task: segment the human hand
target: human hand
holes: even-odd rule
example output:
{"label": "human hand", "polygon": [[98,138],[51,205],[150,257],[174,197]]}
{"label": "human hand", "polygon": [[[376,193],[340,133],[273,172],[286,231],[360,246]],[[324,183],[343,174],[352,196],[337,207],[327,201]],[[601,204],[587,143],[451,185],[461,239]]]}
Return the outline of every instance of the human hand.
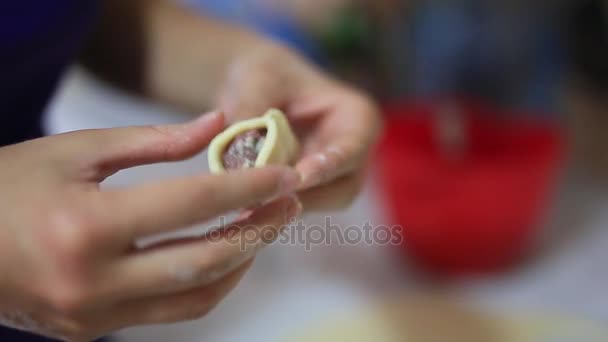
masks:
{"label": "human hand", "polygon": [[[282,227],[301,211],[298,200],[285,194],[293,192],[299,181],[298,173],[288,168],[265,168],[214,176],[206,174],[120,189],[100,189],[99,184],[107,177],[120,170],[139,165],[185,159],[201,151],[224,126],[223,116],[211,113],[189,124],[157,127],[140,127],[82,131],[44,138],[0,149],[0,311],[0,323],[19,329],[71,341],[85,341],[128,326],[188,320],[204,316],[236,285],[250,265],[257,251],[277,237]],[[195,239],[174,241],[141,249],[134,246],[137,239],[171,231],[205,221],[233,209],[248,208],[267,199],[272,201],[215,234]]]}
{"label": "human hand", "polygon": [[229,122],[234,122],[261,115],[270,107],[278,107],[285,111],[301,141],[303,150],[296,166],[303,179],[299,195],[307,210],[327,210],[347,207],[352,202],[360,190],[368,160],[368,155],[378,137],[381,125],[377,108],[371,100],[361,93],[324,75],[289,50],[270,44],[240,55],[230,66],[226,82],[219,95],[219,107],[226,111]]}

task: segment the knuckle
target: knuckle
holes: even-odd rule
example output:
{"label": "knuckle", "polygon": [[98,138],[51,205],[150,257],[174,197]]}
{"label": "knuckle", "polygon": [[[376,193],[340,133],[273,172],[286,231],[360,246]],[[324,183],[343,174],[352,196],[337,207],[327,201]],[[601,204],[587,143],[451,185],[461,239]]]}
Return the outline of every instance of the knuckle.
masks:
{"label": "knuckle", "polygon": [[210,283],[216,280],[220,277],[220,273],[222,268],[221,265],[214,265],[210,259],[209,261],[209,256],[203,256],[202,261],[198,261],[193,268],[193,273],[194,281],[205,284]]}
{"label": "knuckle", "polygon": [[240,257],[233,252],[233,248],[222,248],[212,254],[206,253],[201,253],[198,258],[198,260],[192,264],[191,271],[191,281],[192,281],[200,285],[206,285],[211,284],[221,279],[241,262]]}
{"label": "knuckle", "polygon": [[176,139],[176,135],[174,130],[170,126],[154,125],[144,127],[148,132],[152,140],[157,141],[154,148],[160,149],[161,159],[167,161],[173,161],[178,159],[181,157],[182,145],[187,140],[181,139]]}
{"label": "knuckle", "polygon": [[67,318],[76,319],[85,309],[89,303],[89,299],[88,292],[84,286],[81,286],[71,282],[63,281],[51,286],[52,289],[47,293],[47,300],[49,305],[52,310],[61,316]]}
{"label": "knuckle", "polygon": [[93,247],[97,241],[93,233],[96,229],[96,225],[95,221],[85,215],[68,210],[55,210],[49,215],[49,219],[45,229],[41,229],[39,234],[40,242],[45,248],[44,250],[52,254],[51,258],[65,266],[74,266],[82,262],[84,254],[88,252]]}
{"label": "knuckle", "polygon": [[172,267],[168,278],[163,281],[171,282],[180,281],[178,282],[189,284],[195,284],[199,285],[206,284],[213,281],[212,277],[214,272],[212,263],[205,260],[208,256],[202,254],[199,258],[206,261],[201,261],[191,262],[186,265],[179,265],[179,267]]}
{"label": "knuckle", "polygon": [[148,132],[144,132],[148,134],[154,139],[162,140],[165,139],[169,139],[173,137],[173,134],[171,130],[168,126],[158,125],[152,125],[148,126],[141,127]]}

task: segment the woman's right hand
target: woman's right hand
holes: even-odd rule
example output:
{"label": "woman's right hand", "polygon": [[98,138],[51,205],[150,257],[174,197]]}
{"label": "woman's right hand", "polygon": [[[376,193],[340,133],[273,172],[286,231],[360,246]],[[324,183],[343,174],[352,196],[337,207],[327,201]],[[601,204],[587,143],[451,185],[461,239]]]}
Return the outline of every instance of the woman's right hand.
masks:
{"label": "woman's right hand", "polygon": [[[214,176],[207,174],[121,189],[100,189],[99,183],[119,170],[144,164],[181,160],[200,152],[224,126],[223,115],[209,114],[189,124],[157,127],[139,127],[82,131],[44,138],[0,149],[0,324],[52,337],[73,341],[86,341],[118,329],[136,325],[182,321],[204,316],[237,284],[259,249],[278,237],[281,228],[302,211],[299,201],[290,195],[299,185],[299,175],[289,168],[266,168]],[[219,235],[169,243],[144,249],[133,247],[137,238],[168,232],[202,222],[234,209],[246,208],[272,199],[270,203],[260,207]]]}

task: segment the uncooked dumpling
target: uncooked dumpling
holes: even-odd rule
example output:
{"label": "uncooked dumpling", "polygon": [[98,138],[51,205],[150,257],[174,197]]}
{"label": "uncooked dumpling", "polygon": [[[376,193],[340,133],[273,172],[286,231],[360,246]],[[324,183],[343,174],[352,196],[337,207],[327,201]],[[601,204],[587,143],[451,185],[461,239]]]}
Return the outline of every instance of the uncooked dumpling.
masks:
{"label": "uncooked dumpling", "polygon": [[226,172],[227,170],[257,167],[263,167],[269,165],[289,165],[297,156],[299,145],[286,117],[280,110],[271,109],[264,116],[240,122],[230,127],[214,139],[211,143],[208,154],[210,171],[216,174]]}

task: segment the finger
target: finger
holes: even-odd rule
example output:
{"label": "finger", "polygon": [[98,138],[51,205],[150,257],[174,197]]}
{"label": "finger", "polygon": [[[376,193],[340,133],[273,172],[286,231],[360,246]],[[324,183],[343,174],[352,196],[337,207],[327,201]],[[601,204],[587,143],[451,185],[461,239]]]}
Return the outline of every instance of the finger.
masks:
{"label": "finger", "polygon": [[109,218],[112,231],[119,242],[129,244],[135,239],[173,231],[194,225],[230,211],[249,207],[292,192],[300,182],[300,176],[294,169],[283,167],[270,167],[236,171],[220,175],[200,175],[139,186],[130,189],[105,191],[101,193],[104,216]]}
{"label": "finger", "polygon": [[328,183],[365,166],[370,151],[378,137],[380,130],[380,123],[377,110],[372,103],[359,96],[348,95],[338,100],[334,104],[323,107],[318,104],[307,108],[303,105],[298,108],[294,107],[294,111],[289,113],[295,118],[311,117],[311,113],[302,112],[302,110],[309,110],[320,111],[316,114],[321,117],[315,132],[309,136],[303,156],[296,166],[302,175],[303,182],[300,189],[307,189]]}
{"label": "finger", "polygon": [[131,127],[80,131],[59,135],[51,138],[58,143],[47,145],[52,147],[58,154],[85,166],[86,172],[82,172],[82,168],[78,170],[89,180],[99,181],[122,169],[152,163],[184,160],[202,151],[208,144],[224,127],[224,121],[223,114],[215,112],[205,115],[189,123],[176,125]]}
{"label": "finger", "polygon": [[248,218],[229,225],[200,239],[191,239],[134,253],[120,265],[111,285],[115,294],[119,296],[136,296],[175,293],[213,283],[255,256],[260,249],[275,241],[284,227],[301,213],[302,207],[298,199],[292,196],[275,201],[257,210]]}
{"label": "finger", "polygon": [[362,171],[357,173],[340,178],[331,183],[299,192],[298,196],[307,212],[317,212],[339,210],[350,207],[359,194],[365,178],[364,176],[365,172]]}
{"label": "finger", "polygon": [[296,165],[296,169],[300,172],[302,180],[300,186],[300,190],[309,189],[323,185],[328,184],[341,177],[347,175],[361,167],[366,161],[368,152],[366,146],[362,146],[360,141],[347,138],[341,140],[335,141],[304,156]]}
{"label": "finger", "polygon": [[237,285],[252,265],[254,260],[250,260],[222,279],[210,285],[193,289],[177,294],[138,299],[124,302],[120,304],[106,317],[109,321],[105,330],[110,331],[132,326],[151,324],[173,323],[183,321],[188,321],[200,318],[206,315],[222,301]]}

